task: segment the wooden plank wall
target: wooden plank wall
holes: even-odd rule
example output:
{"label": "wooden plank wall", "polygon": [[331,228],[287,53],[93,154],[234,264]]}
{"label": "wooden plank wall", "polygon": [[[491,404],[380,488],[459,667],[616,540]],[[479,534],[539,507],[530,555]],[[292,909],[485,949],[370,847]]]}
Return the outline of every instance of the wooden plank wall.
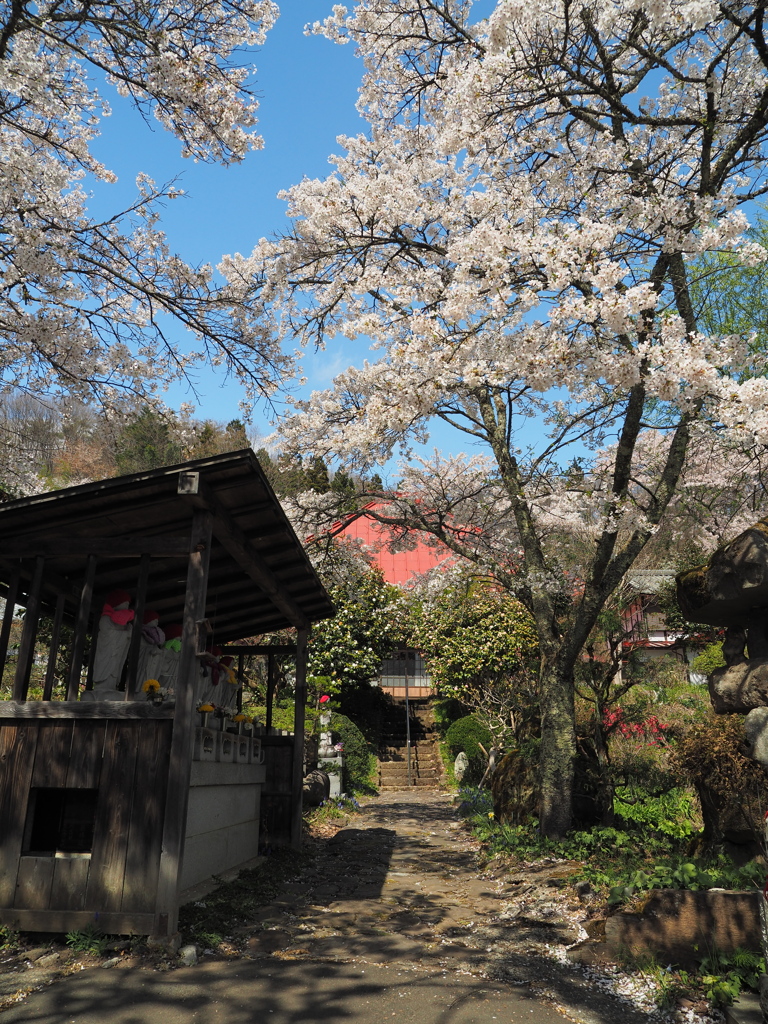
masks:
{"label": "wooden plank wall", "polygon": [[290,844],[291,838],[293,810],[292,787],[294,739],[292,735],[283,736],[265,735],[261,737],[266,776],[261,799],[260,830],[261,842],[265,847]]}
{"label": "wooden plank wall", "polygon": [[[122,720],[98,719],[0,720],[0,923],[14,923],[27,930],[65,930],[79,927],[96,916],[106,931],[150,931],[157,885],[172,724],[171,720]],[[37,788],[85,788],[98,790],[92,857],[24,856],[23,847],[30,789]]]}

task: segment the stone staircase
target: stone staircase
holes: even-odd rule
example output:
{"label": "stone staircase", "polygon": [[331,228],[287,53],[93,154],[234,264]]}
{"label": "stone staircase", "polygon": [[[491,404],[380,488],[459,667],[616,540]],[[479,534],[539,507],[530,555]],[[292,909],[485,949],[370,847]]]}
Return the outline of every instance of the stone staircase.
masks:
{"label": "stone staircase", "polygon": [[409,701],[410,719],[410,778],[409,782],[405,701],[394,700],[386,711],[383,723],[381,747],[378,762],[378,786],[381,791],[406,789],[410,786],[428,789],[440,789],[442,780],[442,765],[433,713],[429,700]]}

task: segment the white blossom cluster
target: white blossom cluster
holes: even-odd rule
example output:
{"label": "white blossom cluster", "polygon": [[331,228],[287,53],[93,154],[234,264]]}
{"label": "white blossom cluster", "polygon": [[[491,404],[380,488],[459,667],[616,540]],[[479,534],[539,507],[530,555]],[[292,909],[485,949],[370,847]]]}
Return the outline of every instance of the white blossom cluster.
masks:
{"label": "white blossom cluster", "polygon": [[[372,343],[375,355],[338,375],[332,388],[312,394],[281,427],[290,446],[362,467],[384,462],[397,450],[409,457],[436,417],[461,429],[490,455],[483,509],[498,508],[508,528],[508,550],[520,552],[525,580],[540,594],[540,624],[547,629],[558,585],[545,547],[568,527],[581,530],[592,546],[584,571],[584,614],[574,626],[582,640],[599,606],[656,531],[679,486],[691,491],[700,428],[742,440],[745,451],[768,442],[768,381],[764,358],[743,335],[714,336],[702,331],[692,296],[702,254],[724,253],[751,266],[768,256],[748,235],[748,213],[767,191],[768,51],[761,7],[716,0],[587,0],[576,8],[563,0],[499,0],[488,20],[472,21],[472,0],[358,0],[308,29],[355,45],[366,67],[358,107],[370,124],[367,134],[342,139],[328,179],[303,181],[284,193],[294,228],[282,238],[262,240],[250,256],[231,258],[224,268],[233,281],[251,282],[253,299],[278,336],[321,347],[335,334]],[[452,468],[441,464],[402,488],[425,491],[436,504]],[[539,440],[521,440],[531,422],[544,423]],[[577,453],[584,462],[581,475],[563,469]],[[465,481],[477,476],[475,466],[465,466]],[[455,523],[475,522],[456,513]]]}
{"label": "white blossom cluster", "polygon": [[[253,389],[268,389],[284,361],[234,287],[217,287],[211,266],[190,267],[171,251],[156,224],[158,204],[183,194],[172,184],[159,187],[143,175],[137,183],[137,198],[130,210],[99,223],[89,217],[82,183],[87,172],[109,183],[115,176],[94,158],[89,148],[109,110],[93,83],[106,78],[145,115],[154,117],[180,139],[184,154],[197,160],[238,161],[261,141],[253,131],[257,104],[249,88],[250,73],[238,53],[262,41],[278,12],[272,0],[195,0],[110,3],[87,0],[28,2],[21,0],[0,12],[0,338],[0,387],[43,393],[62,393],[115,405],[132,394],[146,399],[202,358],[224,363],[250,381]],[[188,330],[197,353],[182,356],[168,334],[170,317]]]}

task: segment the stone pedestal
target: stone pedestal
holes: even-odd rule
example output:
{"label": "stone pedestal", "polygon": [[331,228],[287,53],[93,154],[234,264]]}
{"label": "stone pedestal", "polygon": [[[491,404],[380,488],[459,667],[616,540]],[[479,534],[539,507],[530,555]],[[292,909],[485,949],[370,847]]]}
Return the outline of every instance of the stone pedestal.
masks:
{"label": "stone pedestal", "polygon": [[330,781],[330,791],[329,795],[331,798],[340,796],[342,791],[341,787],[343,763],[343,755],[334,751],[333,756],[324,756],[322,759],[324,769],[328,774]]}

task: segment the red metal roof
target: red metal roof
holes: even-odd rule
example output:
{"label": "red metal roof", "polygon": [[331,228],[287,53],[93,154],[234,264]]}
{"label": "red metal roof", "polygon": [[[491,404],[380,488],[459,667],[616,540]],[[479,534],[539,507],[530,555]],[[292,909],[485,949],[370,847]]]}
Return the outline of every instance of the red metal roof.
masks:
{"label": "red metal roof", "polygon": [[[362,512],[338,524],[333,530],[334,535],[360,542],[366,552],[381,569],[388,583],[400,585],[407,583],[413,576],[425,573],[439,565],[452,565],[458,557],[446,547],[437,541],[428,544],[418,533],[414,532],[405,540],[396,539],[391,528],[367,516]],[[396,550],[391,550],[394,543]]]}

